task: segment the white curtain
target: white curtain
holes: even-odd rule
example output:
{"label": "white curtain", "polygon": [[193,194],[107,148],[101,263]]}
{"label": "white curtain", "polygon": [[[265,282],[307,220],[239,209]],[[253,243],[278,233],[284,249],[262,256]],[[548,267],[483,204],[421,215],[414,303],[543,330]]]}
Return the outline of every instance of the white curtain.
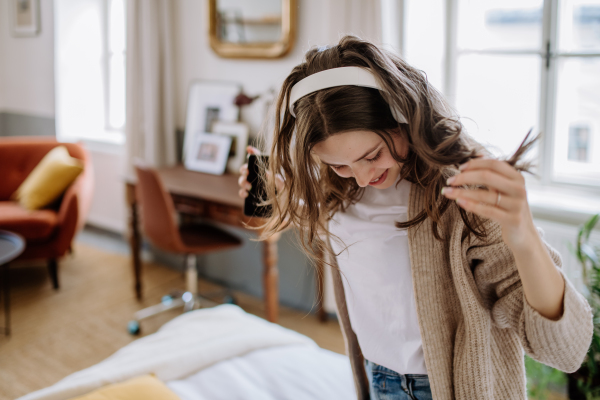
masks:
{"label": "white curtain", "polygon": [[127,0],[127,45],[126,124],[127,174],[133,173],[132,164],[139,159],[152,166],[158,167],[175,164],[176,160],[176,145],[174,111],[173,47],[173,10],[173,2],[169,0]]}
{"label": "white curtain", "polygon": [[328,20],[332,21],[328,26],[328,39],[329,43],[333,44],[338,42],[340,37],[346,34],[354,34],[364,39],[370,40],[377,44],[382,42],[382,7],[381,0],[329,0],[323,3],[323,9],[325,14],[329,16]]}
{"label": "white curtain", "polygon": [[372,0],[368,1],[360,0],[346,0],[344,3],[346,28],[348,33],[354,33],[363,38],[374,42],[380,44],[382,39],[381,18],[381,4],[380,0]]}

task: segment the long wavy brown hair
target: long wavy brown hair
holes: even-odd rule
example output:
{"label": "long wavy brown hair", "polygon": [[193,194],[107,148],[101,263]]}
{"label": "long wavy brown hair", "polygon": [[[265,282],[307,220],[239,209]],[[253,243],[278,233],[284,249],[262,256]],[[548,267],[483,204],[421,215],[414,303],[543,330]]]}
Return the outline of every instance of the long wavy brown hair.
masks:
{"label": "long wavy brown hair", "polygon": [[[425,208],[409,221],[394,223],[402,230],[430,219],[436,239],[443,240],[438,228],[442,215],[451,207],[457,207],[468,231],[480,237],[486,236],[482,218],[467,212],[441,194],[447,178],[457,173],[459,164],[486,153],[485,149],[465,132],[459,118],[440,93],[429,83],[425,74],[411,66],[398,56],[356,36],[344,36],[337,45],[310,49],[305,55],[304,61],[295,67],[283,83],[275,108],[275,126],[268,167],[263,165],[264,176],[267,193],[263,203],[272,205],[272,213],[263,226],[260,240],[264,239],[293,225],[297,227],[302,248],[310,258],[323,260],[323,251],[326,247],[322,235],[328,233],[328,222],[336,212],[343,211],[351,204],[359,201],[364,191],[354,179],[343,178],[310,154],[313,146],[333,135],[354,130],[368,130],[376,133],[385,141],[394,159],[401,164],[400,179],[405,179],[425,189]],[[295,118],[289,111],[290,91],[295,84],[308,76],[324,70],[351,66],[369,68],[385,91],[357,86],[340,86],[314,92],[298,100],[295,105]],[[520,170],[527,170],[531,164],[517,165],[517,161],[535,140],[525,144],[525,139],[519,149],[508,162]],[[405,157],[401,157],[394,147],[393,135],[401,135],[408,144],[409,150]],[[408,124],[399,124],[392,115],[389,104],[394,104],[407,119]],[[284,185],[277,190],[274,179],[277,173],[284,177]]]}

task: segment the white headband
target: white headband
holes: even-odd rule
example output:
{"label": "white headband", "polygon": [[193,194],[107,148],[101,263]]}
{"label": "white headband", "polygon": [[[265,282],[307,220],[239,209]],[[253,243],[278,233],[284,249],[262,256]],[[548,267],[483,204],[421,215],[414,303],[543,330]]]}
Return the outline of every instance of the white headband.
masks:
{"label": "white headband", "polygon": [[[294,106],[295,102],[307,95],[316,91],[333,87],[348,85],[367,87],[385,91],[378,83],[373,75],[368,69],[359,67],[340,67],[326,70],[313,74],[303,79],[294,85],[291,90],[290,95],[289,111],[295,118]],[[407,123],[406,119],[400,111],[395,107],[390,106],[391,112],[398,123]]]}

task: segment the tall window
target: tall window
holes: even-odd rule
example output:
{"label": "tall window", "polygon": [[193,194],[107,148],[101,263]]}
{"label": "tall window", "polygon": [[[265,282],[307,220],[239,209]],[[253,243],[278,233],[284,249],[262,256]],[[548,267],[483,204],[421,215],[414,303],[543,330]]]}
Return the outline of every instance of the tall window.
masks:
{"label": "tall window", "polygon": [[125,7],[124,0],[106,0],[106,34],[107,38],[106,42],[104,69],[106,75],[107,97],[106,95],[107,102],[105,115],[107,129],[118,131],[123,131],[125,124],[125,67],[126,57]]}
{"label": "tall window", "polygon": [[55,0],[55,62],[56,120],[57,134],[61,140],[70,140],[85,139],[104,142],[123,143],[124,139],[125,111],[125,59],[126,51],[125,28],[125,7],[124,0]]}
{"label": "tall window", "polygon": [[468,131],[481,142],[493,145],[492,150],[504,154],[512,153],[530,128],[534,127],[543,133],[540,153],[531,155],[538,158],[539,173],[543,184],[570,185],[600,189],[600,0],[405,0],[405,26],[404,55],[408,61],[428,72],[431,81],[442,90],[458,110]]}

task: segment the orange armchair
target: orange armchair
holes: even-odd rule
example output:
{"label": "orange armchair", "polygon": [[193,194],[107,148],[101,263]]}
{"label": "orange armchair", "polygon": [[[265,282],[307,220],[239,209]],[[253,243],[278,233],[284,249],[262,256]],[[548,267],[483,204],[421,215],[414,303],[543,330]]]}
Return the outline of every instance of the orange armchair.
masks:
{"label": "orange armchair", "polygon": [[[91,205],[93,190],[93,171],[90,156],[81,144],[73,143],[61,143],[52,137],[0,138],[0,229],[17,232],[26,239],[26,248],[18,259],[46,259],[54,289],[58,289],[58,259],[66,254],[77,231],[82,228]],[[47,208],[32,211],[24,209],[15,201],[11,200],[12,195],[44,156],[52,149],[60,145],[66,146],[70,155],[83,161],[84,169],[59,200]]]}

